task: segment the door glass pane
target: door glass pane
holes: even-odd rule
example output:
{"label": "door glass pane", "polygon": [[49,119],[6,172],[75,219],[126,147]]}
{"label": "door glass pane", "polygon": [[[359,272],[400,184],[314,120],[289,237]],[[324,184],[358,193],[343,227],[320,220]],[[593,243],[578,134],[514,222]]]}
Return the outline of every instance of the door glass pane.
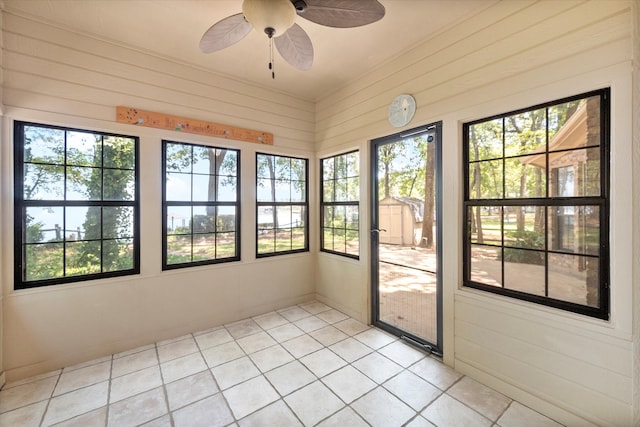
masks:
{"label": "door glass pane", "polygon": [[[379,321],[401,330],[429,343],[438,343],[438,335],[437,237],[435,209],[436,193],[436,145],[433,132],[428,132],[377,146],[377,215],[378,227],[376,248],[378,255],[377,271],[378,313]],[[357,247],[352,239],[351,220],[348,210],[336,209],[334,219],[342,230],[335,230],[333,242],[345,242],[355,251]],[[341,199],[344,195],[337,195],[336,200]]]}

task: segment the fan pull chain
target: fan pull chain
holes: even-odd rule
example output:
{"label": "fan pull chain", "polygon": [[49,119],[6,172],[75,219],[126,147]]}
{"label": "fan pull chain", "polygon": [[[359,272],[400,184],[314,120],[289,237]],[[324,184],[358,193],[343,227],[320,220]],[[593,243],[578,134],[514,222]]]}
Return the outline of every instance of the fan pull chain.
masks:
{"label": "fan pull chain", "polygon": [[270,56],[269,69],[270,71],[271,69],[272,79],[275,79],[275,66],[274,62],[273,43],[273,38],[269,37]]}

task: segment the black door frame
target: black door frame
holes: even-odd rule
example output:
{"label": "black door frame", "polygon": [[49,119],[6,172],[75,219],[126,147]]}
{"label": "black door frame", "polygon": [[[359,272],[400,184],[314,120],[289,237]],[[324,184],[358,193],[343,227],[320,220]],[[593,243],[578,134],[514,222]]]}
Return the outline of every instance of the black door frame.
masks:
{"label": "black door frame", "polygon": [[[370,221],[371,255],[370,259],[371,281],[372,325],[404,339],[408,342],[435,354],[442,356],[443,316],[442,310],[443,306],[442,297],[442,121],[432,123],[407,130],[391,135],[370,140]],[[437,296],[436,300],[437,318],[437,343],[426,342],[424,338],[416,336],[395,326],[379,320],[379,254],[378,250],[379,240],[379,224],[378,211],[379,207],[378,194],[378,166],[377,157],[378,147],[405,138],[435,130],[435,181],[436,240],[436,284]]]}

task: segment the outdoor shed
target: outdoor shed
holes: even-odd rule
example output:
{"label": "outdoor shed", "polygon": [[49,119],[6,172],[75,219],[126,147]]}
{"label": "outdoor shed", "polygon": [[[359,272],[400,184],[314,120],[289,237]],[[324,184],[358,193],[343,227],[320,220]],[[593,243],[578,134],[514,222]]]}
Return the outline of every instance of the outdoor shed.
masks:
{"label": "outdoor shed", "polygon": [[379,222],[381,230],[379,239],[381,244],[410,245],[418,245],[421,235],[424,207],[424,201],[416,198],[404,197],[387,197],[379,202]]}

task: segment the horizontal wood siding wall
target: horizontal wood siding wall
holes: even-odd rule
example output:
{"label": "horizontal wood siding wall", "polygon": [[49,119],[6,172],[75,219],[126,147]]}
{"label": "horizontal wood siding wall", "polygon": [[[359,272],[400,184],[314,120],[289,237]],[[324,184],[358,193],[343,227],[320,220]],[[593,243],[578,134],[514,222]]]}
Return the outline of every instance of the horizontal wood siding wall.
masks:
{"label": "horizontal wood siding wall", "polygon": [[[633,217],[640,215],[629,199],[632,190],[628,177],[631,172],[631,101],[632,1],[511,1],[497,2],[368,74],[317,102],[316,135],[319,156],[353,148],[363,149],[366,163],[370,140],[400,131],[386,122],[388,104],[398,93],[411,93],[417,99],[417,113],[408,128],[443,120],[443,198],[444,360],[458,369],[570,425],[631,425],[633,409],[632,280],[632,243],[629,237]],[[461,218],[463,193],[461,123],[608,86],[612,87],[611,270],[612,318],[605,322],[462,288]],[[340,273],[330,273],[338,261],[326,254],[319,255],[318,268],[326,277],[318,277],[317,292],[328,301],[341,301],[343,289],[348,288],[350,309],[359,313],[368,297],[368,187],[368,163],[361,164],[364,189],[361,200],[361,246],[365,255],[360,262],[343,263]],[[361,282],[335,284],[346,271]]]}
{"label": "horizontal wood siding wall", "polygon": [[[633,162],[634,167],[632,180],[633,184],[632,194],[634,194],[633,203],[635,213],[634,218],[632,240],[640,243],[640,197],[636,196],[640,193],[640,1],[634,1],[632,5],[633,36],[632,40],[633,52],[633,72],[634,76],[632,85],[633,101]],[[633,305],[635,309],[633,321],[634,366],[632,378],[634,379],[633,395],[634,409],[633,425],[640,425],[640,245],[636,244],[633,257],[633,276],[632,281],[635,285],[635,290],[633,296]]]}
{"label": "horizontal wood siding wall", "polygon": [[9,115],[21,109],[63,113],[81,118],[89,118],[112,122],[115,118],[115,105],[122,105],[271,132],[277,137],[275,145],[309,150],[313,148],[314,105],[306,101],[220,76],[194,67],[189,67],[169,60],[60,29],[5,12],[3,37],[4,85],[5,114]]}
{"label": "horizontal wood siding wall", "polygon": [[[310,185],[315,186],[314,135],[315,105],[307,101],[126,47],[72,32],[5,11],[3,17],[3,84],[2,179],[2,258],[1,275],[4,294],[4,366],[10,380],[43,372],[164,339],[230,322],[314,298],[314,253],[255,260],[255,152],[265,152],[310,158]],[[87,282],[14,292],[13,283],[12,218],[13,199],[12,120],[23,120],[139,136],[141,148],[141,275]],[[242,162],[242,262],[161,272],[162,223],[161,212],[161,139],[216,145],[240,149]],[[274,134],[274,146],[268,146],[116,123],[116,109],[120,105],[267,132]],[[311,218],[316,223],[314,209]]]}
{"label": "horizontal wood siding wall", "polygon": [[[3,359],[4,350],[3,341],[4,319],[3,313],[4,299],[4,289],[2,276],[0,274],[0,387],[3,387],[6,381],[5,369]],[[2,84],[1,86],[3,71],[3,66],[2,55],[0,55],[0,116],[3,112],[2,99]],[[4,256],[3,253],[3,231],[1,226],[0,228],[0,266]],[[2,41],[2,32],[3,24],[0,13],[0,44]],[[0,215],[3,211],[4,197],[0,197]],[[0,195],[2,188],[2,176],[0,172]],[[2,156],[2,151],[0,148],[0,164],[1,166],[3,161]],[[2,125],[0,122],[0,136],[2,131]]]}

